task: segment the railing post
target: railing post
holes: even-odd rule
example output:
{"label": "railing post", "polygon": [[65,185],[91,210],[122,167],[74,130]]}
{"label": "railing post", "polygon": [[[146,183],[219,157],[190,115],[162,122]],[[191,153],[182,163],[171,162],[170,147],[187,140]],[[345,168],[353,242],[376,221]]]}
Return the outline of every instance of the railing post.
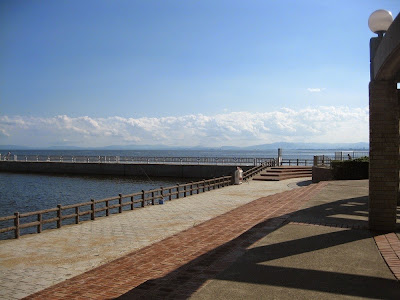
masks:
{"label": "railing post", "polygon": [[57,207],[58,208],[57,213],[57,228],[61,228],[62,224],[62,218],[61,220],[62,215],[62,211],[61,204],[58,204]]}
{"label": "railing post", "polygon": [[122,204],[122,195],[120,192],[119,197],[119,213],[122,213],[122,207],[123,209]]}
{"label": "railing post", "polygon": [[313,161],[313,166],[318,166],[318,156],[314,156]]}
{"label": "railing post", "polygon": [[152,205],[155,205],[155,193],[156,192],[152,191],[152,198],[151,202],[152,200]]}
{"label": "railing post", "polygon": [[163,203],[164,201],[164,188],[162,187],[160,187],[161,191],[161,199]]}
{"label": "railing post", "polygon": [[132,195],[130,198],[131,203],[130,207],[131,205],[131,210],[135,209],[134,208],[134,198]]}
{"label": "railing post", "polygon": [[181,185],[177,184],[177,199],[181,198],[180,197],[180,186]]}
{"label": "railing post", "polygon": [[106,209],[106,216],[109,216],[109,201],[107,201],[109,200],[105,201]]}
{"label": "railing post", "polygon": [[78,224],[79,224],[79,216],[80,218],[79,213],[80,213],[79,210],[79,206],[76,206],[75,209],[75,215],[76,213],[75,219],[75,223]]}
{"label": "railing post", "polygon": [[20,216],[19,212],[15,212],[17,213],[14,213],[15,217],[14,221],[15,231],[15,237],[17,240],[20,236]]}
{"label": "railing post", "polygon": [[173,189],[169,188],[169,201],[173,200],[172,199],[172,190]]}
{"label": "railing post", "polygon": [[91,220],[95,220],[95,200],[93,199],[91,199]]}
{"label": "railing post", "polygon": [[41,233],[42,231],[42,215],[40,212],[37,216],[37,220],[39,223],[37,226],[37,233]]}
{"label": "railing post", "polygon": [[297,166],[299,166],[299,159],[297,159]]}
{"label": "railing post", "polygon": [[142,201],[141,206],[144,207],[145,207],[145,192],[146,191],[142,190]]}
{"label": "railing post", "polygon": [[207,191],[206,190],[206,181],[207,180],[203,179],[203,192]]}
{"label": "railing post", "polygon": [[190,195],[193,195],[193,181],[191,181],[190,190]]}

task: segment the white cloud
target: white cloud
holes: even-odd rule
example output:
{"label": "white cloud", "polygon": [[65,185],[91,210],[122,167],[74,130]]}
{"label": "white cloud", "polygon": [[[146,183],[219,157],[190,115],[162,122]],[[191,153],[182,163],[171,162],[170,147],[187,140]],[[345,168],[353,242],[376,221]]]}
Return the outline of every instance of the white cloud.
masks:
{"label": "white cloud", "polygon": [[169,116],[158,118],[124,118],[117,116],[105,118],[92,118],[88,116],[78,117],[71,117],[64,115],[47,118],[24,117],[18,116],[0,116],[0,144],[14,144],[31,146],[70,145],[89,147],[112,145],[137,144],[160,144],[176,146],[212,146],[233,145],[242,146],[275,142],[280,141],[305,142],[351,142],[368,141],[368,108],[355,108],[326,106],[294,110],[286,107],[278,111],[252,113],[248,112],[230,112],[209,116],[201,115]]}
{"label": "white cloud", "polygon": [[313,93],[316,92],[321,92],[325,90],[327,88],[307,88],[308,91]]}

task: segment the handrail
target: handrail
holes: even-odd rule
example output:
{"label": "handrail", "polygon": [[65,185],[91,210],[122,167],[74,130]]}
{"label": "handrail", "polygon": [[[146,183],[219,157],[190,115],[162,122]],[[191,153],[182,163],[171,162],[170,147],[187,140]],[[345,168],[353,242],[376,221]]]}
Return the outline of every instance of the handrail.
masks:
{"label": "handrail", "polygon": [[[167,200],[177,199],[187,197],[191,195],[225,187],[233,184],[233,176],[223,176],[217,178],[205,179],[198,181],[166,187],[162,187],[150,190],[133,193],[124,195],[120,194],[117,196],[100,199],[92,199],[88,202],[66,205],[59,204],[56,208],[47,209],[23,213],[16,212],[11,216],[0,217],[0,222],[13,220],[13,226],[9,226],[4,228],[0,228],[0,233],[14,231],[14,237],[19,238],[21,234],[21,229],[33,227],[36,227],[36,232],[41,233],[44,229],[42,225],[55,222],[57,228],[62,228],[64,220],[70,219],[74,219],[75,224],[82,223],[81,216],[90,215],[90,219],[94,220],[99,217],[98,213],[105,211],[105,216],[115,213],[111,209],[118,209],[118,213],[122,213],[125,206],[130,206],[129,210],[135,210],[135,204],[140,204],[140,207],[145,207],[149,205],[162,204]],[[247,180],[267,168],[275,165],[275,159],[270,159],[248,170],[243,173],[243,180]],[[26,223],[20,222],[25,218],[35,216],[37,220]],[[49,216],[48,213],[56,213],[56,216]]]}
{"label": "handrail", "polygon": [[81,163],[107,163],[130,164],[178,164],[191,165],[195,164],[200,165],[227,165],[250,166],[258,166],[265,162],[273,160],[270,158],[260,158],[238,157],[147,157],[125,156],[75,156],[65,155],[61,156],[47,155],[13,155],[9,156],[0,154],[0,161],[36,162]]}
{"label": "handrail", "polygon": [[[97,200],[93,199],[89,202],[67,205],[59,205],[55,208],[23,213],[16,212],[11,216],[0,217],[0,222],[13,221],[13,226],[8,226],[0,229],[0,233],[14,231],[14,237],[18,239],[21,235],[21,229],[33,227],[36,227],[36,232],[40,233],[44,230],[43,225],[50,223],[56,223],[56,228],[62,228],[64,220],[73,219],[75,224],[82,223],[80,216],[89,215],[91,220],[95,220],[99,215],[98,213],[105,211],[105,216],[116,213],[111,211],[113,209],[118,209],[118,213],[122,213],[125,206],[129,206],[130,210],[138,209],[133,205],[140,202],[140,207],[145,207],[149,205],[162,204],[167,200],[170,200],[182,198],[231,185],[233,180],[233,176],[223,176],[221,177],[204,180],[155,189],[123,195],[122,193],[117,196]],[[25,223],[22,222],[23,218],[36,216],[36,221],[32,221]],[[52,212],[56,213],[56,217],[47,215]]]}
{"label": "handrail", "polygon": [[243,173],[243,180],[246,181],[255,175],[259,173],[265,169],[269,167],[272,167],[276,165],[276,163],[275,159],[267,162],[265,162],[259,166],[257,166],[248,170],[244,172]]}
{"label": "handrail", "polygon": [[282,159],[281,165],[296,166],[312,166],[313,164],[313,159]]}

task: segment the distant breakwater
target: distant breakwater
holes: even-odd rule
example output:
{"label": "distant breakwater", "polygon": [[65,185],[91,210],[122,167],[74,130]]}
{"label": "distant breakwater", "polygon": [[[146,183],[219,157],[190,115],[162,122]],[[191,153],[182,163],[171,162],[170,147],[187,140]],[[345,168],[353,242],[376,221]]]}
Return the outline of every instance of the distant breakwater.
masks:
{"label": "distant breakwater", "polygon": [[[32,162],[10,161],[0,161],[0,172],[34,173],[63,174],[101,175],[136,176],[188,178],[198,178],[203,179],[231,175],[236,170],[236,166],[220,165],[187,165],[155,164],[131,164],[109,163],[87,163],[49,162]],[[245,171],[255,166],[240,166]]]}

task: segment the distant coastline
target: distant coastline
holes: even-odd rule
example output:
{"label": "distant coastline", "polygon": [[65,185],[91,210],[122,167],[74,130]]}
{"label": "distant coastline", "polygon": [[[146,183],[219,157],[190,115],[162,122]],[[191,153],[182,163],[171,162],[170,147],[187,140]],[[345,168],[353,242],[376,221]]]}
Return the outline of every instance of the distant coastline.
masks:
{"label": "distant coastline", "polygon": [[369,148],[369,143],[365,142],[349,143],[301,143],[279,142],[274,143],[242,147],[232,146],[211,147],[197,146],[192,147],[178,146],[154,145],[113,145],[101,147],[83,147],[63,145],[64,146],[33,147],[14,145],[0,145],[0,151],[23,150],[55,150],[59,151],[66,150],[93,150],[97,151],[106,150],[163,150],[173,151],[174,150],[181,151],[185,150],[194,151],[246,151],[256,151],[275,150],[279,148],[290,150],[336,150],[340,149],[344,151],[349,150],[360,150],[367,151]]}

